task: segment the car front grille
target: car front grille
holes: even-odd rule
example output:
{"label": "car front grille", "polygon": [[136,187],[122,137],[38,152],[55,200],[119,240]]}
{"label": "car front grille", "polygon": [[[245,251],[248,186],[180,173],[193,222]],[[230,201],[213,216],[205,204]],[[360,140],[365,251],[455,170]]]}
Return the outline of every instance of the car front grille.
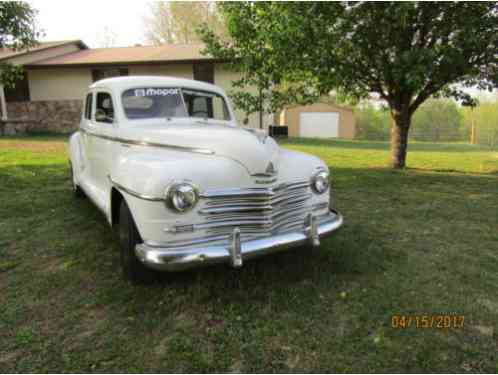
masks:
{"label": "car front grille", "polygon": [[206,202],[198,212],[205,220],[196,225],[196,229],[204,229],[209,233],[217,235],[229,235],[236,226],[240,229],[242,237],[250,237],[278,233],[303,228],[306,214],[312,210],[311,203],[311,193],[309,180],[301,180],[279,184],[271,188],[226,189],[205,191],[201,196]]}

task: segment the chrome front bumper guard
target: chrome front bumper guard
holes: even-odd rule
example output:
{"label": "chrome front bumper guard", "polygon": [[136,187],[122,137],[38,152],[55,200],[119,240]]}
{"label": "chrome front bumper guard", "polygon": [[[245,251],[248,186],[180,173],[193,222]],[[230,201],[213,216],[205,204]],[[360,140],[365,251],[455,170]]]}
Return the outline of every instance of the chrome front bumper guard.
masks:
{"label": "chrome front bumper guard", "polygon": [[147,266],[157,270],[174,272],[214,264],[227,263],[236,268],[241,267],[244,261],[255,257],[265,255],[308,244],[315,246],[320,246],[320,240],[338,229],[343,223],[343,217],[337,211],[331,211],[327,218],[317,223],[316,217],[310,214],[305,217],[304,230],[244,241],[241,241],[239,228],[234,228],[227,245],[209,245],[197,247],[165,248],[150,246],[144,243],[136,245],[135,252],[139,260]]}

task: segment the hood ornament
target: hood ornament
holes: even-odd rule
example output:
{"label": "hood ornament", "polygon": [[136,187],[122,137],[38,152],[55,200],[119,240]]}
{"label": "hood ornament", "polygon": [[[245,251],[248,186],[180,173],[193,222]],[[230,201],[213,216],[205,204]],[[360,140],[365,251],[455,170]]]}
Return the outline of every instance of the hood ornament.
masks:
{"label": "hood ornament", "polygon": [[273,163],[274,162],[269,162],[269,163],[264,173],[260,173],[252,174],[252,178],[253,177],[257,178],[255,182],[258,184],[266,184],[273,183],[277,181],[277,176],[276,176],[278,172]]}
{"label": "hood ornament", "polygon": [[273,163],[271,162],[270,161],[266,169],[265,173],[271,175],[273,175],[277,173],[276,169],[275,168]]}
{"label": "hood ornament", "polygon": [[264,173],[256,173],[251,176],[256,177],[256,183],[259,184],[271,184],[277,181],[277,174],[278,172],[272,162],[269,162]]}

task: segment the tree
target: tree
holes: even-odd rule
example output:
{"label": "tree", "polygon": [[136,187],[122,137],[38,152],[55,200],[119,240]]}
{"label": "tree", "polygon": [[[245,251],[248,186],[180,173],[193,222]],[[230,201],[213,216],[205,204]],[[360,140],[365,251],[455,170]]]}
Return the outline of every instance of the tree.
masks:
{"label": "tree", "polygon": [[[20,50],[29,48],[37,44],[36,40],[40,33],[36,27],[35,19],[37,12],[27,2],[0,2],[0,48],[5,48],[15,50]],[[17,80],[22,77],[22,67],[2,62],[0,65],[0,83],[7,87],[14,87]]]}
{"label": "tree", "polygon": [[471,103],[472,98],[461,89],[465,86],[477,85],[482,89],[489,89],[497,84],[498,18],[498,6],[496,2],[469,3],[465,2],[440,3],[424,2],[384,2],[380,3],[360,2],[319,3],[311,2],[259,2],[255,3],[223,3],[221,7],[227,23],[231,42],[222,41],[214,34],[204,29],[203,38],[207,46],[205,52],[217,57],[231,59],[244,77],[237,83],[242,87],[246,83],[256,82],[261,89],[269,92],[270,106],[276,107],[284,101],[303,101],[335,90],[358,100],[367,97],[371,93],[376,93],[388,104],[392,120],[391,133],[391,166],[402,169],[405,165],[409,131],[412,117],[419,106],[432,96],[441,95]]}
{"label": "tree", "polygon": [[454,141],[462,138],[462,123],[463,117],[456,103],[452,100],[429,100],[423,104],[413,116],[413,131],[410,137],[415,140],[436,142],[447,141]]}
{"label": "tree", "polygon": [[225,32],[224,23],[215,3],[211,2],[169,2],[160,1],[149,3],[149,15],[145,17],[144,21],[145,27],[145,38],[151,43],[157,45],[165,43],[181,43],[185,44],[201,42],[196,30],[204,23],[219,36],[223,36]]}

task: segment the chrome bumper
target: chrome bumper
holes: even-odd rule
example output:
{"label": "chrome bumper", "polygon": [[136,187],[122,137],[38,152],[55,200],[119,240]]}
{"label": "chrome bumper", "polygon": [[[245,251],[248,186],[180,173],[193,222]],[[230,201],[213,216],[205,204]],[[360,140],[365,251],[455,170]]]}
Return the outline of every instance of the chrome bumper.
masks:
{"label": "chrome bumper", "polygon": [[339,228],[343,223],[343,217],[337,212],[331,211],[327,218],[319,223],[310,213],[305,219],[304,230],[244,241],[241,241],[239,228],[234,229],[228,244],[222,245],[210,245],[197,247],[165,248],[150,246],[144,243],[136,245],[135,252],[139,260],[151,268],[163,271],[179,271],[213,264],[228,263],[235,267],[241,267],[244,261],[255,257],[278,252],[291,248],[309,244],[313,246],[319,246],[321,238],[325,237]]}

